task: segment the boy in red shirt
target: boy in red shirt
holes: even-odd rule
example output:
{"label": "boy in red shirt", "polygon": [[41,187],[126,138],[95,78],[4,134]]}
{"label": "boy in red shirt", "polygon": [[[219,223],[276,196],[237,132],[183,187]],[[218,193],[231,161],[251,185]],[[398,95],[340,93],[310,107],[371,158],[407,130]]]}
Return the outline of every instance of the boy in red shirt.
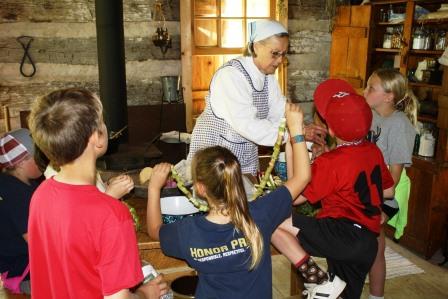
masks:
{"label": "boy in red shirt", "polygon": [[[375,258],[377,250],[377,237],[380,231],[381,215],[381,204],[384,196],[393,197],[393,182],[380,150],[373,144],[364,139],[371,127],[372,115],[371,109],[362,96],[357,95],[351,86],[343,80],[331,79],[320,84],[314,94],[315,104],[318,112],[327,123],[330,135],[336,138],[337,145],[335,149],[321,155],[312,163],[312,180],[301,195],[293,203],[300,204],[307,200],[312,204],[320,202],[322,207],[316,218],[297,214],[293,214],[292,220],[287,221],[280,226],[284,233],[296,235],[300,245],[292,244],[287,234],[284,240],[284,244],[278,249],[290,258],[295,254],[298,271],[306,278],[316,268],[309,255],[327,258],[328,272],[335,274],[348,284],[340,296],[345,299],[354,299],[360,297],[365,279]],[[308,298],[324,298],[319,295],[326,292],[324,285],[306,283]]]}
{"label": "boy in red shirt", "polygon": [[133,293],[128,290],[138,285],[143,279],[133,222],[129,211],[121,202],[110,196],[99,191],[95,185],[96,175],[96,159],[105,153],[108,145],[108,133],[102,117],[102,104],[95,95],[84,89],[72,88],[53,92],[39,99],[34,103],[29,120],[30,129],[36,144],[55,165],[60,167],[59,173],[43,182],[35,192],[31,201],[28,231],[29,237],[30,265],[33,278],[31,287],[33,299],[88,298],[158,298],[166,292],[166,284],[159,278],[141,286]]}

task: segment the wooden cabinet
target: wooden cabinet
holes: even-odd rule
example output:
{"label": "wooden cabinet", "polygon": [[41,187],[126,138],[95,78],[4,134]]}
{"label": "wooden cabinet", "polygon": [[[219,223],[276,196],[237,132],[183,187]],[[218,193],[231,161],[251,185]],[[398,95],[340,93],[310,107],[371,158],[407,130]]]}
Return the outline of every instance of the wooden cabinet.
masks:
{"label": "wooden cabinet", "polygon": [[[447,1],[427,0],[393,0],[379,1],[372,0],[371,5],[361,6],[339,6],[332,36],[330,67],[330,76],[346,79],[355,88],[360,91],[366,86],[366,82],[372,72],[379,68],[395,68],[408,78],[410,87],[419,100],[420,104],[418,120],[433,129],[437,142],[435,157],[429,158],[414,156],[412,167],[407,170],[412,183],[408,214],[408,224],[402,237],[399,241],[403,245],[428,258],[446,242],[448,221],[448,67],[439,67],[438,63],[432,68],[426,66],[425,77],[414,75],[418,66],[434,64],[444,51],[434,47],[434,36],[442,31],[448,32],[448,18],[423,20],[417,18],[423,8],[434,13]],[[420,30],[432,33],[433,40],[428,49],[420,49],[421,45],[414,44],[414,38]],[[393,237],[393,229],[389,227],[386,231],[389,236]],[[389,18],[389,11],[393,12],[393,18]]]}
{"label": "wooden cabinet", "polygon": [[[400,238],[399,243],[422,255],[426,258],[430,258],[438,248],[442,248],[446,241],[448,221],[447,215],[448,207],[447,189],[448,183],[448,163],[437,163],[436,161],[414,156],[412,167],[408,169],[408,175],[411,181],[411,195],[409,200],[408,217],[408,223],[406,227],[404,235]],[[393,237],[394,229],[388,226],[385,233],[390,237]]]}
{"label": "wooden cabinet", "polygon": [[371,6],[341,6],[338,10],[332,34],[332,43],[330,55],[330,77],[343,79],[349,82],[355,88],[361,88],[365,85],[367,78],[367,73],[366,69],[368,62],[367,52],[368,52],[371,10]]}

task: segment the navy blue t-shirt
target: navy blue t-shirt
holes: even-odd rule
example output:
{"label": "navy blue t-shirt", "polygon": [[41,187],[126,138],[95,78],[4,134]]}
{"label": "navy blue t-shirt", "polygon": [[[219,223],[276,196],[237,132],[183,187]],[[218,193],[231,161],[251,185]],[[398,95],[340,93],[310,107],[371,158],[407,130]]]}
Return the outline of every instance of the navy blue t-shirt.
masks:
{"label": "navy blue t-shirt", "polygon": [[15,177],[0,172],[0,272],[9,271],[8,277],[21,275],[28,263],[28,246],[22,235],[27,232],[28,218],[30,201],[33,193],[38,186],[41,180],[32,180],[30,186],[24,183]]}
{"label": "navy blue t-shirt", "polygon": [[250,212],[263,237],[264,247],[263,255],[259,265],[254,269],[249,271],[251,259],[250,250],[244,237],[236,230],[232,224],[218,224],[208,221],[204,216],[188,217],[178,222],[162,226],[160,233],[160,241],[162,250],[164,254],[186,260],[190,266],[198,271],[199,283],[196,292],[196,298],[230,298],[234,299],[241,298],[272,298],[272,270],[270,250],[271,235],[280,223],[291,215],[292,199],[288,189],[283,186],[249,204]]}

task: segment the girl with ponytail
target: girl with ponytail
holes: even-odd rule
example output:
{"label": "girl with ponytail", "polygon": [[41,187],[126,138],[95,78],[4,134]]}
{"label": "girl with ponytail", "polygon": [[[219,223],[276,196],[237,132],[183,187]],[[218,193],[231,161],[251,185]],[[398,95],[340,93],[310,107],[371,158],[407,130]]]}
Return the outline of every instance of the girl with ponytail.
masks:
{"label": "girl with ponytail", "polygon": [[270,249],[271,236],[277,227],[291,215],[292,200],[297,197],[309,181],[311,173],[307,150],[303,135],[303,113],[299,105],[287,104],[285,110],[290,135],[294,137],[291,145],[293,152],[294,174],[284,185],[252,202],[248,202],[244,187],[240,163],[235,155],[228,149],[218,146],[209,147],[195,152],[192,163],[192,174],[196,196],[206,200],[209,206],[209,213],[203,216],[187,217],[173,224],[162,225],[160,207],[160,190],[164,185],[170,170],[170,164],[164,163],[155,166],[148,188],[148,201],[147,222],[149,235],[154,239],[159,240],[164,254],[186,260],[190,266],[198,270],[199,280],[195,298],[272,298],[272,271]]}
{"label": "girl with ponytail", "polygon": [[[371,141],[375,143],[380,149],[394,181],[395,197],[389,199],[385,198],[383,206],[384,215],[390,225],[396,228],[395,238],[400,238],[407,223],[407,209],[411,183],[405,169],[412,164],[412,155],[416,133],[417,115],[417,99],[408,87],[406,79],[399,71],[392,69],[378,69],[370,76],[364,94],[368,104],[373,110],[373,117],[371,129],[369,136]],[[385,244],[384,231],[382,230],[378,240],[378,251],[376,259],[369,274],[370,284],[370,299],[384,298],[385,270]]]}

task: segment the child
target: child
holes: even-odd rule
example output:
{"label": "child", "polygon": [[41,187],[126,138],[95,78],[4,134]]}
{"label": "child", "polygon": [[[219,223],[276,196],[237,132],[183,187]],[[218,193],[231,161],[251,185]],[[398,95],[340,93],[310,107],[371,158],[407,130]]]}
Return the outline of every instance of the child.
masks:
{"label": "child", "polygon": [[155,167],[148,188],[148,212],[147,216],[148,230],[151,237],[160,240],[162,250],[167,255],[184,259],[199,273],[199,283],[196,290],[196,298],[272,298],[272,275],[270,249],[271,235],[279,224],[291,214],[291,202],[304,188],[310,177],[310,169],[308,155],[302,132],[303,114],[298,105],[286,104],[286,117],[290,133],[296,140],[293,146],[295,171],[293,177],[276,190],[248,204],[244,189],[240,165],[237,158],[228,149],[218,146],[202,149],[194,155],[192,167],[193,180],[196,194],[207,201],[210,209],[206,216],[188,217],[174,224],[162,225],[160,206],[160,192],[170,171],[170,164],[160,164]]}
{"label": "child", "polygon": [[[395,238],[401,238],[407,222],[407,206],[410,193],[410,181],[404,168],[412,165],[412,154],[416,132],[415,128],[416,124],[417,105],[416,99],[412,92],[408,90],[406,80],[400,72],[392,69],[381,69],[374,72],[369,79],[364,94],[368,104],[373,110],[373,120],[370,135],[371,139],[380,149],[394,181],[395,195],[394,199],[385,200],[383,210],[391,220],[388,223],[396,228]],[[381,230],[377,257],[369,275],[370,283],[370,299],[384,298],[384,288],[386,271],[384,254],[385,248],[384,230]]]}
{"label": "child", "polygon": [[[356,94],[349,84],[342,80],[330,79],[320,84],[314,94],[316,109],[329,126],[329,134],[336,139],[336,148],[318,157],[312,165],[312,180],[300,197],[294,201],[295,205],[307,201],[312,203],[321,202],[322,208],[316,218],[293,214],[292,221],[281,224],[280,229],[297,236],[301,247],[312,256],[326,257],[329,271],[341,277],[348,284],[341,296],[345,299],[360,298],[365,278],[374,260],[377,250],[377,242],[376,238],[380,231],[381,210],[380,206],[383,196],[393,196],[393,182],[380,151],[377,147],[364,139],[371,126],[372,113],[364,98]],[[321,286],[306,283],[309,298],[321,298],[318,293],[328,289]],[[308,267],[301,253],[295,261],[290,253],[288,258],[297,264],[299,270],[306,279],[308,273],[303,273]],[[279,248],[282,252],[298,244],[277,243],[284,248]]]}
{"label": "child", "polygon": [[30,266],[33,274],[32,287],[32,299],[68,298],[157,298],[166,292],[166,284],[158,278],[138,288],[134,294],[128,290],[139,284],[143,279],[136,238],[132,220],[127,208],[117,200],[101,192],[95,187],[96,171],[96,159],[107,151],[108,137],[107,130],[103,120],[101,102],[95,95],[84,89],[72,88],[55,91],[39,99],[34,103],[29,119],[30,130],[37,145],[55,166],[60,168],[60,172],[40,185],[33,196],[30,207],[29,226]]}
{"label": "child", "polygon": [[27,129],[19,129],[14,131],[9,132],[0,139],[0,176],[0,268],[1,278],[6,288],[15,293],[26,293],[30,294],[28,248],[28,235],[27,231],[30,200],[33,193],[41,181],[42,174],[38,168],[33,158],[33,142]]}

